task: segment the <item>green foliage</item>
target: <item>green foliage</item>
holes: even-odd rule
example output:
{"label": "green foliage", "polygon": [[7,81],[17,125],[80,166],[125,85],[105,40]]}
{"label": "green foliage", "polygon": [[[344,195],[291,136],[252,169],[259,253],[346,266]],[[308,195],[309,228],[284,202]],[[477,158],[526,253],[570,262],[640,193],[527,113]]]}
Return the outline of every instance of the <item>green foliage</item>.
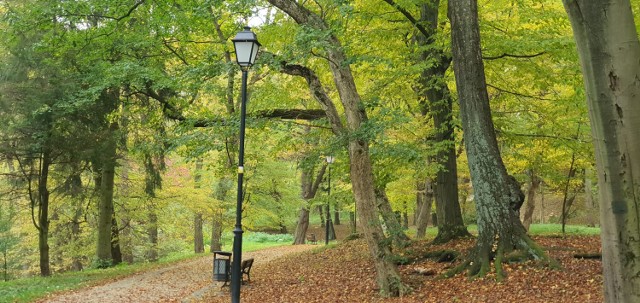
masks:
{"label": "green foliage", "polygon": [[271,234],[260,232],[251,232],[245,237],[246,241],[260,243],[270,242],[285,243],[289,243],[293,242],[293,236],[289,234]]}

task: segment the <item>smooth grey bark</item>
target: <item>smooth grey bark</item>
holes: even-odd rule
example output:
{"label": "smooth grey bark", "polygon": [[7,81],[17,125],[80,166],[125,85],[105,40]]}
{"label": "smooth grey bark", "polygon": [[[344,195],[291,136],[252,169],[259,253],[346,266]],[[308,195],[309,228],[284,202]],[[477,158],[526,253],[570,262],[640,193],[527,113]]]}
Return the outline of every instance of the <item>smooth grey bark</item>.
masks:
{"label": "smooth grey bark", "polygon": [[504,256],[515,249],[522,250],[528,257],[548,260],[546,255],[527,235],[516,212],[511,206],[521,199],[517,190],[510,185],[508,175],[500,154],[491,115],[481,52],[477,5],[477,0],[451,0],[449,4],[449,17],[451,21],[453,59],[465,144],[476,204],[478,235],[476,246],[470,258],[456,269],[460,270],[468,267],[471,275],[484,276],[489,272],[491,265],[491,255],[495,253],[496,278],[503,279],[502,262]]}
{"label": "smooth grey bark", "polygon": [[572,25],[582,68],[591,123],[598,177],[604,284],[604,296],[606,302],[640,302],[640,194],[640,90],[640,44],[632,10],[630,0],[593,1],[583,0],[562,0]]}
{"label": "smooth grey bark", "polygon": [[[390,259],[391,249],[384,235],[375,204],[374,180],[371,160],[369,152],[369,142],[361,138],[349,136],[348,149],[350,164],[350,175],[352,183],[352,188],[356,202],[359,217],[362,223],[365,238],[376,269],[376,280],[382,296],[397,296],[408,292],[409,288],[402,283],[397,268]],[[325,48],[327,59],[344,111],[346,123],[346,132],[352,133],[358,131],[367,120],[365,108],[359,96],[351,70],[350,63],[338,38],[332,34],[328,26],[321,17],[313,13],[297,2],[292,0],[267,0],[290,16],[300,25],[310,27],[316,30],[327,32]],[[332,113],[324,107],[331,104],[322,105],[333,126],[339,133],[345,132],[341,129],[339,124],[330,117]]]}

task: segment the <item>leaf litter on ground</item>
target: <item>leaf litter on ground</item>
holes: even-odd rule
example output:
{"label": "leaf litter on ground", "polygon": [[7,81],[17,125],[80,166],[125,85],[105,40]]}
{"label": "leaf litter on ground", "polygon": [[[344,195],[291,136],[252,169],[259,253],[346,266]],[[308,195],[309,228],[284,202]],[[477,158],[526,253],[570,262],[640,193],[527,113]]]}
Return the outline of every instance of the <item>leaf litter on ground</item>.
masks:
{"label": "leaf litter on ground", "polygon": [[[287,255],[267,263],[261,263],[257,258],[250,282],[242,287],[241,302],[271,303],[294,302],[400,302],[404,303],[421,302],[516,302],[527,303],[550,302],[603,302],[601,261],[597,259],[579,259],[572,257],[576,253],[600,253],[600,240],[598,236],[539,236],[533,238],[561,265],[563,269],[552,269],[532,261],[504,265],[508,279],[498,283],[492,274],[476,279],[469,279],[464,273],[444,280],[438,276],[457,264],[449,262],[442,263],[426,258],[414,258],[429,251],[454,250],[464,253],[474,246],[474,239],[463,239],[440,245],[430,245],[428,241],[417,241],[406,250],[398,254],[411,261],[398,267],[404,282],[413,288],[413,292],[407,296],[396,298],[381,298],[375,280],[375,269],[364,240],[347,241],[329,249],[323,249],[320,244],[316,250]],[[228,287],[220,289],[216,286],[217,291],[209,292],[194,302],[226,302],[230,301]]]}

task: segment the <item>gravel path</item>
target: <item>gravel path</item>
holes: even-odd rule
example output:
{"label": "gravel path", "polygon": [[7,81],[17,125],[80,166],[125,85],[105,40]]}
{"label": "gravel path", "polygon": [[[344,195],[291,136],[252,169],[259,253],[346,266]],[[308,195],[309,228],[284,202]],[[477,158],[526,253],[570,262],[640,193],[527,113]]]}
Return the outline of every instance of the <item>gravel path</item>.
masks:
{"label": "gravel path", "polygon": [[[197,297],[204,291],[212,289],[212,254],[189,261],[176,264],[163,268],[137,274],[108,283],[68,292],[53,295],[37,302],[64,303],[72,303],[133,302],[137,303],[148,302],[191,302],[193,297]],[[254,267],[259,267],[270,261],[288,254],[305,251],[315,247],[312,245],[288,245],[243,254],[243,259],[255,258]]]}

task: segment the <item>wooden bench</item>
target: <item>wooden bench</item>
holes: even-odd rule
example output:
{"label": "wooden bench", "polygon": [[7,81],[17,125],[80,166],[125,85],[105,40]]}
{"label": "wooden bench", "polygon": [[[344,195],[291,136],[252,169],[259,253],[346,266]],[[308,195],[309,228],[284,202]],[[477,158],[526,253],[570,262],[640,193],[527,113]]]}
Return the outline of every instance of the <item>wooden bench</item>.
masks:
{"label": "wooden bench", "polygon": [[243,260],[241,264],[242,283],[244,284],[245,280],[244,279],[245,274],[247,277],[247,281],[245,282],[250,282],[250,273],[254,259],[252,258],[248,258],[250,259]]}
{"label": "wooden bench", "polygon": [[[241,283],[244,284],[246,282],[250,282],[250,272],[254,261],[253,257],[245,260],[244,259],[241,263]],[[228,285],[231,280],[231,278],[232,270],[230,270],[224,283],[221,287],[224,287]],[[233,267],[233,262],[231,262],[230,269],[234,268]],[[247,280],[245,282],[244,277],[245,275],[247,276]]]}
{"label": "wooden bench", "polygon": [[307,242],[311,243],[312,244],[317,244],[317,240],[315,234],[312,233],[307,236]]}

